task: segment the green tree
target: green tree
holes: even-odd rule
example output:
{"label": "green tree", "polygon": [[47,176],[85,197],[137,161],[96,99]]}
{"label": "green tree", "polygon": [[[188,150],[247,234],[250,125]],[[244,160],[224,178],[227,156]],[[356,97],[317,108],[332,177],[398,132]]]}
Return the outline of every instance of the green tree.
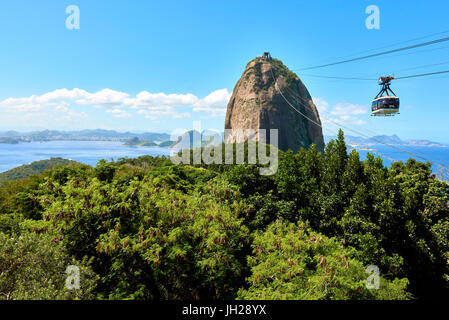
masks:
{"label": "green tree", "polygon": [[161,182],[161,176],[148,175],[142,180],[134,178],[126,184],[104,183],[95,178],[84,181],[69,180],[64,186],[53,184],[52,193],[41,197],[41,201],[45,208],[45,219],[51,222],[53,230],[60,230],[63,236],[62,241],[75,256],[94,256],[94,269],[102,277],[99,285],[101,297],[116,299],[170,299],[231,298],[244,280],[245,272],[245,254],[249,239],[249,233],[239,217],[244,216],[247,209],[235,187],[223,181],[211,181],[205,188],[182,190],[177,189],[175,184]]}
{"label": "green tree", "polygon": [[[0,299],[12,300],[21,299],[41,300],[42,299],[92,299],[95,297],[93,293],[96,285],[97,277],[90,268],[88,260],[77,261],[70,258],[62,244],[54,241],[55,239],[48,235],[39,235],[31,233],[18,237],[6,235],[0,232],[0,246],[2,249],[0,252]],[[80,289],[69,289],[65,287],[66,276],[65,272],[68,265],[74,265],[78,267],[80,271]]]}
{"label": "green tree", "polygon": [[277,221],[268,228],[264,233],[260,232],[256,234],[253,244],[253,256],[248,257],[248,262],[251,269],[251,275],[248,279],[249,288],[239,290],[239,299],[298,299],[325,300],[334,299],[338,300],[355,299],[407,299],[411,296],[405,291],[408,281],[405,279],[390,281],[380,278],[380,288],[376,290],[368,290],[365,283],[368,276],[362,263],[353,258],[355,249],[346,248],[338,241],[312,231],[303,224],[297,225],[284,223]]}

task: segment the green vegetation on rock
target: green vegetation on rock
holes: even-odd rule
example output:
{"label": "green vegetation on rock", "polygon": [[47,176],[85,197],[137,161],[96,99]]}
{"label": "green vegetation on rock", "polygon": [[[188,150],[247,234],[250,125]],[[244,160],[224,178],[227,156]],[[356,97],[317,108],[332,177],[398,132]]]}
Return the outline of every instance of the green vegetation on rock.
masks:
{"label": "green vegetation on rock", "polygon": [[154,146],[165,147],[169,146],[174,142],[170,141],[165,141],[158,145],[157,143],[151,141],[141,140],[137,137],[135,137],[129,140],[124,143],[125,146],[142,147],[152,147]]}
{"label": "green vegetation on rock", "polygon": [[52,158],[48,160],[35,161],[29,164],[20,166],[2,173],[0,173],[0,185],[4,184],[7,181],[11,181],[28,178],[32,175],[36,175],[41,174],[45,170],[54,168],[58,166],[66,166],[70,164],[77,164],[74,161],[61,158]]}
{"label": "green vegetation on rock", "polygon": [[174,141],[165,141],[163,142],[162,142],[158,145],[161,147],[165,147],[165,148],[169,147],[173,145]]}

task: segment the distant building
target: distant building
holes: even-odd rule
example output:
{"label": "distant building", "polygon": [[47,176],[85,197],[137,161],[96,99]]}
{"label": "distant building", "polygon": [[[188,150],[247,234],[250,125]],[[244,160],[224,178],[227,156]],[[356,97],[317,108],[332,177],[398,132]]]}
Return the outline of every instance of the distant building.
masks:
{"label": "distant building", "polygon": [[262,57],[263,59],[267,61],[271,61],[272,60],[271,56],[269,52],[264,52],[263,56]]}

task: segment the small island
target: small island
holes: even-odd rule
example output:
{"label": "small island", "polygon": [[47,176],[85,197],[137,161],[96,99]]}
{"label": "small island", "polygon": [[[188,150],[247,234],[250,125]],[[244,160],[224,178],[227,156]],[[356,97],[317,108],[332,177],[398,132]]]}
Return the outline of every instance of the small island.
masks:
{"label": "small island", "polygon": [[168,141],[161,142],[159,145],[159,147],[169,148],[170,147],[173,145],[174,141],[172,141],[168,140]]}
{"label": "small island", "polygon": [[124,146],[135,147],[170,147],[173,143],[173,141],[165,141],[159,144],[156,143],[152,141],[145,140],[141,140],[137,137],[133,137],[135,138],[130,139],[123,144]]}

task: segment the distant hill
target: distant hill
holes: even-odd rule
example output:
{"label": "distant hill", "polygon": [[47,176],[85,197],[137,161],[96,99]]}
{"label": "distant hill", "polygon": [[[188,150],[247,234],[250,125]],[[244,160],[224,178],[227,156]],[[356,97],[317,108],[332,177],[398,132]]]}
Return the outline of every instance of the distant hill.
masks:
{"label": "distant hill", "polygon": [[125,146],[134,146],[132,147],[142,146],[146,147],[159,146],[158,144],[151,141],[141,140],[139,138],[135,137],[129,140],[124,143]]}
{"label": "distant hill", "polygon": [[174,141],[173,141],[167,140],[169,141],[165,141],[159,144],[160,147],[164,147],[167,148],[173,145],[174,143]]}
{"label": "distant hill", "polygon": [[223,133],[219,133],[205,130],[201,133],[195,130],[191,130],[186,132],[182,135],[178,137],[177,141],[173,142],[170,148],[178,150],[183,149],[187,149],[199,147],[199,143],[201,140],[201,147],[209,146],[217,143],[221,143],[223,140]]}
{"label": "distant hill", "polygon": [[374,138],[376,140],[373,142],[379,141],[384,143],[393,144],[406,144],[404,140],[403,142],[397,135],[390,135],[392,136],[384,135],[380,135],[372,137],[373,139],[369,140],[368,138],[368,141],[372,141]]}
{"label": "distant hill", "polygon": [[431,141],[427,140],[405,140],[406,143],[410,145],[419,146],[438,147],[449,147],[449,146],[436,142]]}
{"label": "distant hill", "polygon": [[48,160],[35,161],[29,164],[20,166],[5,172],[0,173],[0,185],[2,185],[7,181],[12,181],[16,180],[23,179],[30,177],[31,175],[40,174],[45,170],[53,168],[59,166],[64,166],[72,164],[77,164],[77,162],[61,158],[52,158]]}
{"label": "distant hill", "polygon": [[[371,138],[366,138],[354,136],[347,135],[345,138],[348,145],[355,146],[362,146],[360,147],[372,146],[382,144],[398,145],[407,146],[417,146],[424,147],[422,146],[433,147],[449,147],[449,146],[440,143],[427,140],[404,140],[400,139],[397,135],[381,135],[375,136]],[[335,137],[329,137],[329,136],[325,139],[326,143],[331,139],[335,139]]]}

